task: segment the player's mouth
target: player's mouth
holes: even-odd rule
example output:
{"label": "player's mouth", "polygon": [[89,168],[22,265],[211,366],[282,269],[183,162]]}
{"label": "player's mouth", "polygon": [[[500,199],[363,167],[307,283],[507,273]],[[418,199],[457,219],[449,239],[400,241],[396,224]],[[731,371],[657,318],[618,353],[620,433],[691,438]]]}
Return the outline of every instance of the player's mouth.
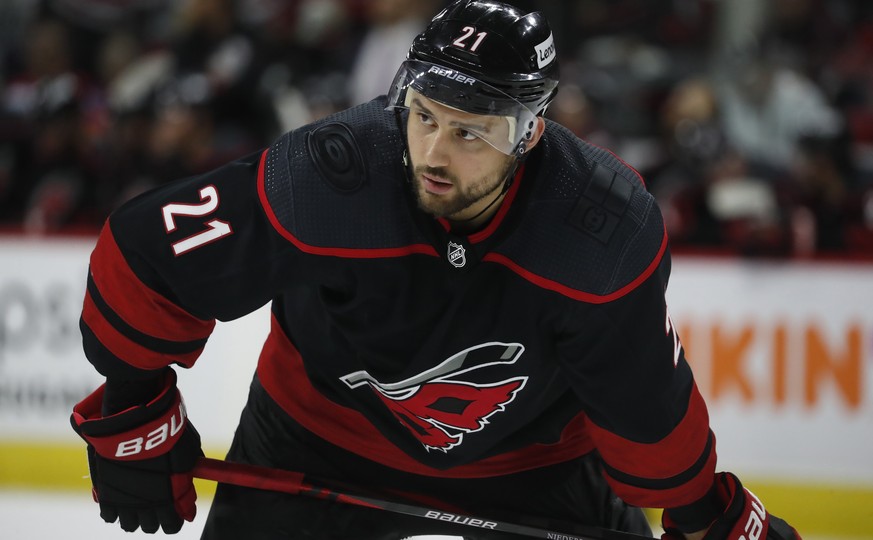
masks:
{"label": "player's mouth", "polygon": [[440,195],[447,193],[453,189],[453,185],[450,181],[434,176],[426,174],[422,174],[421,176],[424,187],[428,193]]}

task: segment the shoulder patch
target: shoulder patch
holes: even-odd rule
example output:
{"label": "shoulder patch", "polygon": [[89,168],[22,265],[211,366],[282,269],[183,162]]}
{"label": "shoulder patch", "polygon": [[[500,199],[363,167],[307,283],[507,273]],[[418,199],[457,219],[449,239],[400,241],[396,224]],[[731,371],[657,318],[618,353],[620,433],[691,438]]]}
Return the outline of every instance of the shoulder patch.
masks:
{"label": "shoulder patch", "polygon": [[547,122],[547,128],[539,146],[541,154],[532,170],[537,177],[524,180],[530,187],[523,202],[524,226],[519,226],[496,247],[494,260],[505,257],[521,275],[533,283],[572,298],[595,303],[610,301],[632,289],[660,263],[667,246],[663,220],[653,196],[647,191],[639,174],[611,153],[587,143],[557,124]]}
{"label": "shoulder patch", "polygon": [[386,111],[384,97],[340,112],[284,134],[268,150],[261,177],[262,204],[275,218],[274,225],[281,235],[308,251],[354,257],[394,256],[413,251],[428,241],[411,221],[412,215],[407,211],[402,159],[402,137],[392,112]]}
{"label": "shoulder patch", "polygon": [[352,131],[346,124],[339,122],[332,122],[320,126],[307,134],[306,141],[307,149],[315,167],[322,179],[332,187],[342,192],[353,192],[359,188],[365,183],[367,175],[367,169],[365,161]]}
{"label": "shoulder patch", "polygon": [[626,211],[635,187],[621,175],[617,174],[603,165],[595,163],[590,180],[584,191],[577,201],[569,216],[569,223],[573,226],[604,244],[608,243]]}

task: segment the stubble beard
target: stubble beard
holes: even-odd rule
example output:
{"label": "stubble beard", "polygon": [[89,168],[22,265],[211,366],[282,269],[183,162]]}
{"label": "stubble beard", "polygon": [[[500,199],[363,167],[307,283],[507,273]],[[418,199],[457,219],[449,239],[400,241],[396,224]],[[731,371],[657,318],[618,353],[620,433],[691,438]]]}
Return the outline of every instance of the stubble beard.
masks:
{"label": "stubble beard", "polygon": [[[451,218],[490,196],[501,189],[514,164],[514,160],[508,160],[504,167],[497,174],[482,178],[465,188],[460,187],[456,177],[440,167],[435,168],[422,165],[414,167],[414,192],[418,206],[423,211],[436,217]],[[441,195],[432,194],[426,191],[422,178],[423,174],[431,175],[451,181],[454,187],[451,194]]]}

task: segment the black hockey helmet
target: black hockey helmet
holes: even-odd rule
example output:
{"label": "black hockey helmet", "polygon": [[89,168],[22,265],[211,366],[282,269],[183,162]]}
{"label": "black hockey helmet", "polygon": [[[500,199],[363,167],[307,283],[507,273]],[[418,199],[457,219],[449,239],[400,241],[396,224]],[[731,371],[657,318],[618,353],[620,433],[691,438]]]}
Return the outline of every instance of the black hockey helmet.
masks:
{"label": "black hockey helmet", "polygon": [[389,93],[389,107],[409,107],[408,88],[412,89],[430,99],[460,110],[477,114],[504,116],[509,119],[509,136],[496,141],[477,133],[504,154],[523,153],[525,149],[524,140],[529,138],[535,116],[542,114],[556,94],[559,77],[553,37],[547,21],[538,11],[527,14],[511,5],[491,0],[457,0],[435,16],[425,30],[414,39],[406,60],[399,69]]}

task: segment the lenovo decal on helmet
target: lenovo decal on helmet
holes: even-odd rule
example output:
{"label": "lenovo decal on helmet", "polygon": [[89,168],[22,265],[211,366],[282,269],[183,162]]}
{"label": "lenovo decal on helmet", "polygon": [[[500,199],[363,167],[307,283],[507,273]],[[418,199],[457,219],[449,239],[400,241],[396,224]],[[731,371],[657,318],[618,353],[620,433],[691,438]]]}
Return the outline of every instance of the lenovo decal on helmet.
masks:
{"label": "lenovo decal on helmet", "polygon": [[537,65],[541,68],[549,64],[555,60],[555,48],[552,33],[546,40],[534,47],[537,52]]}
{"label": "lenovo decal on helmet", "polygon": [[506,128],[475,134],[503,153],[521,155],[526,149],[526,141],[531,138],[537,116],[543,113],[556,94],[559,77],[553,35],[545,19],[538,11],[527,14],[508,4],[486,0],[458,0],[434,17],[426,29],[414,39],[406,60],[400,67],[389,91],[389,109],[408,108],[415,96],[420,95],[449,107],[474,114],[498,116],[506,119]]}

